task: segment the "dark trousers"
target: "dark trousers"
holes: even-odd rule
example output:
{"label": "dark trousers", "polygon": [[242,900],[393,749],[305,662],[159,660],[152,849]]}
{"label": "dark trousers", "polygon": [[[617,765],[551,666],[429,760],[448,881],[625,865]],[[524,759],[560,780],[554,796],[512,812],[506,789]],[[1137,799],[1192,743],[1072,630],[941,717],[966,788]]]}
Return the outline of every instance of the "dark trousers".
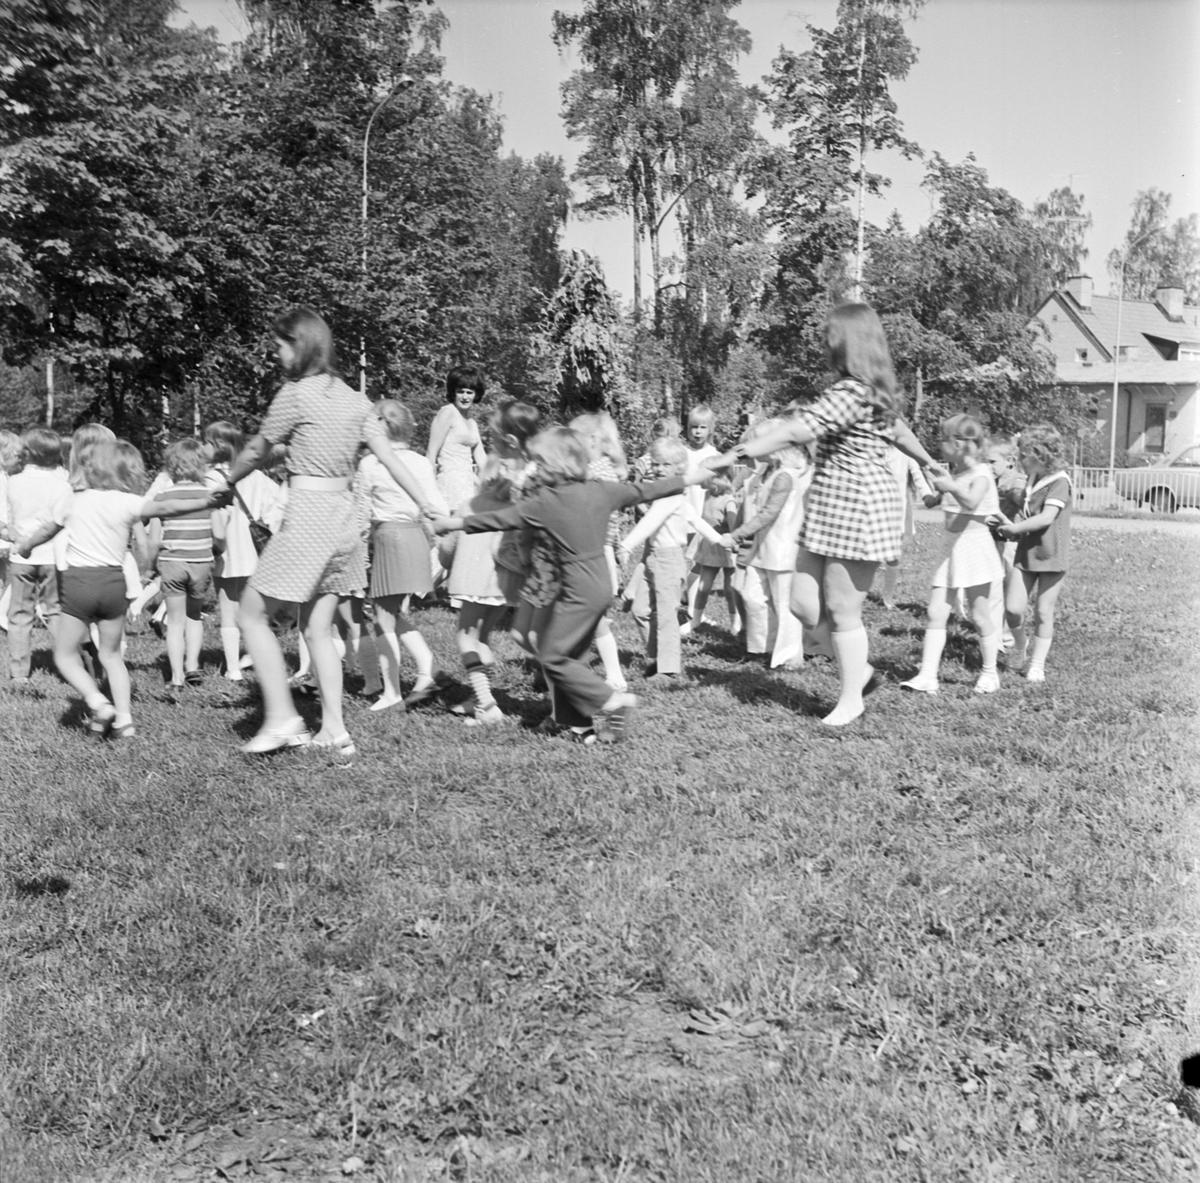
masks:
{"label": "dark trousers", "polygon": [[611,601],[611,581],[601,556],[598,561],[587,560],[568,568],[561,597],[554,604],[548,624],[538,642],[538,656],[548,684],[554,719],[562,726],[588,727],[614,692],[583,658],[588,654],[597,627]]}

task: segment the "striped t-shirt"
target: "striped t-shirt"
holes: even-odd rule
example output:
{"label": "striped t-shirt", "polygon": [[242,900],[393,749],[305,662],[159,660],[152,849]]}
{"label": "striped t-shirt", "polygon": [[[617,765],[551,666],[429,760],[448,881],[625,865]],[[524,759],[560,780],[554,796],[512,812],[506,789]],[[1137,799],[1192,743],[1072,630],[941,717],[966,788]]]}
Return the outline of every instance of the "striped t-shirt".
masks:
{"label": "striped t-shirt", "polygon": [[210,492],[202,482],[180,482],[170,486],[158,495],[154,500],[163,501],[183,499],[197,501],[197,510],[176,517],[162,519],[162,534],[158,558],[179,562],[204,563],[213,561],[211,511],[207,504]]}

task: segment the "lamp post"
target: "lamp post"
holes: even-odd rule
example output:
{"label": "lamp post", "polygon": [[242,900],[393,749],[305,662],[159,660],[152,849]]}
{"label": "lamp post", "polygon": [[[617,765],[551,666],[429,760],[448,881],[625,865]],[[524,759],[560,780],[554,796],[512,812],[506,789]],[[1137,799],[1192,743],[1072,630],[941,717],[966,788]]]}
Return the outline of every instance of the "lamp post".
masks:
{"label": "lamp post", "polygon": [[[368,174],[368,156],[370,132],[376,117],[395,95],[412,87],[416,82],[415,78],[406,74],[399,78],[388,93],[376,106],[369,117],[363,137],[361,191],[361,222],[362,236],[361,270],[364,299],[366,294],[368,273],[368,205],[369,197]],[[366,359],[365,336],[360,338],[360,391],[365,397],[366,391]]]}
{"label": "lamp post", "polygon": [[1116,338],[1113,351],[1113,374],[1112,407],[1110,431],[1109,486],[1114,483],[1116,437],[1119,393],[1119,367],[1121,343],[1121,331],[1123,300],[1124,272],[1129,253],[1155,231],[1148,230],[1132,242],[1126,245],[1121,254],[1118,278],[1118,300],[1116,330]]}

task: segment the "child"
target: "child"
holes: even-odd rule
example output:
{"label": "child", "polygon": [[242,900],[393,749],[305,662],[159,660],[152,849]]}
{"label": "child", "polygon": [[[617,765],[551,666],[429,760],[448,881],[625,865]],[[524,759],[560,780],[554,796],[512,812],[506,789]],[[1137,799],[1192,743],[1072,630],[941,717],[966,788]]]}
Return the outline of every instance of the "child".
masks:
{"label": "child", "polygon": [[[915,522],[913,510],[913,498],[919,499],[927,506],[937,505],[938,497],[932,491],[918,463],[912,457],[893,447],[887,455],[888,464],[901,495],[901,541],[915,537]],[[902,554],[883,565],[880,583],[880,599],[885,609],[895,609],[896,588]]]}
{"label": "child", "polygon": [[170,672],[167,692],[169,702],[190,686],[199,686],[204,678],[199,667],[203,633],[202,613],[203,601],[211,589],[213,566],[213,530],[208,487],[205,480],[208,469],[208,452],[200,440],[189,438],[173,442],[164,453],[164,470],[171,482],[158,496],[158,500],[190,502],[192,510],[151,526],[151,563],[156,566],[167,611],[166,648]]}
{"label": "child", "polygon": [[[705,460],[721,454],[712,442],[717,417],[709,405],[702,403],[691,408],[686,419],[687,472],[691,472],[704,465]],[[690,626],[698,585],[699,571],[695,561],[695,553],[700,540],[689,530],[689,572],[683,599],[685,608],[685,634],[691,631]],[[702,515],[705,496],[703,488],[698,485],[689,488],[686,495],[690,505],[697,513]]]}
{"label": "child", "polygon": [[[628,477],[628,465],[615,421],[608,413],[598,412],[578,416],[567,425],[579,433],[589,451],[588,479],[622,481]],[[594,642],[601,659],[606,683],[614,690],[625,691],[627,684],[619,659],[619,650],[607,611],[597,626]],[[620,532],[615,514],[610,520],[604,548],[604,556],[610,572],[614,596],[618,593],[620,580],[616,552]]]}
{"label": "child", "polygon": [[[686,636],[703,622],[705,608],[718,574],[723,577],[723,589],[732,632],[737,635],[741,629],[738,606],[738,599],[733,580],[735,561],[729,549],[702,538],[697,547],[694,569],[698,574],[695,602],[691,618],[680,630]],[[738,505],[731,480],[715,472],[702,486],[706,494],[702,514],[704,521],[720,534],[730,534],[734,528]]]}
{"label": "child", "polygon": [[[643,637],[647,659],[646,674],[649,684],[665,688],[675,683],[682,670],[681,638],[678,611],[688,572],[686,549],[689,527],[717,545],[733,546],[728,535],[717,534],[681,491],[678,495],[662,495],[620,545],[625,556],[644,544],[642,559],[645,577],[634,598],[633,613]],[[699,485],[709,478],[710,470],[701,464],[688,473],[687,449],[678,440],[660,439],[650,447],[654,473],[659,479],[679,475],[688,486]]]}
{"label": "child", "polygon": [[561,586],[546,628],[537,638],[539,658],[549,685],[555,720],[581,743],[612,742],[625,738],[637,699],[631,693],[613,691],[582,659],[612,598],[611,577],[602,553],[611,513],[640,501],[681,494],[685,486],[705,479],[705,472],[646,484],[627,484],[587,480],[588,452],[581,438],[568,428],[552,427],[531,439],[528,452],[538,465],[539,491],[511,507],[465,518],[436,518],[433,525],[439,535],[462,527],[469,533],[493,530],[510,530],[528,526],[541,531],[554,546],[560,561]]}
{"label": "child", "polygon": [[[804,659],[804,638],[802,625],[790,610],[791,584],[799,551],[799,536],[804,514],[804,499],[812,478],[809,452],[800,445],[789,445],[770,454],[762,484],[768,490],[755,517],[733,531],[734,543],[751,542],[745,561],[747,572],[743,596],[754,601],[761,600],[768,606],[769,624],[765,644],[770,668],[801,669]],[[767,420],[756,425],[752,434],[760,435],[780,425],[782,420]],[[760,588],[753,588],[756,576]]]}
{"label": "child", "polygon": [[[418,503],[402,489],[372,453],[359,461],[354,492],[370,523],[372,554],[369,593],[375,605],[375,622],[383,690],[370,708],[373,712],[406,705],[400,682],[401,644],[412,657],[417,667],[417,678],[407,705],[426,700],[438,691],[430,648],[407,614],[411,597],[427,595],[433,590],[428,543]],[[420,487],[428,503],[444,514],[447,506],[437,485],[432,464],[410,447],[415,425],[412,414],[403,403],[385,399],[375,406],[395,453],[402,456],[407,470]]]}
{"label": "child", "polygon": [[7,486],[10,476],[20,472],[23,463],[21,438],[12,432],[0,429],[0,629],[8,630],[8,612],[11,596],[8,584],[8,566],[11,540],[7,527],[6,507],[7,503]]}
{"label": "child", "polygon": [[948,418],[942,425],[941,455],[949,462],[950,473],[931,476],[930,484],[943,495],[945,518],[943,558],[934,575],[920,669],[917,676],[901,684],[907,689],[932,695],[938,694],[938,668],[946,639],[951,594],[956,587],[964,589],[971,616],[977,627],[983,667],[974,689],[977,694],[995,693],[1000,687],[996,666],[1000,633],[989,605],[992,583],[1003,578],[1003,569],[988,526],[988,518],[999,512],[996,485],[990,468],[980,461],[986,442],[986,432],[977,418],[963,414]]}
{"label": "child", "polygon": [[1004,580],[993,586],[990,607],[1001,631],[1001,651],[1006,652],[1012,649],[1013,637],[1005,619],[1004,603],[1013,581],[1019,582],[1021,578],[1013,566],[1016,544],[1000,537],[998,527],[1017,518],[1023,507],[1026,478],[1016,465],[1016,443],[1008,437],[992,437],[984,458],[996,478],[999,504],[999,517],[990,523],[1004,570]]}
{"label": "child", "polygon": [[[142,497],[146,482],[140,453],[126,441],[101,441],[78,451],[73,457],[77,490],[56,502],[51,519],[23,537],[16,547],[19,556],[28,559],[34,549],[66,530],[65,566],[59,577],[60,616],[54,636],[54,660],[61,675],[84,699],[89,712],[88,728],[96,737],[133,738],[130,679],[121,654],[126,607],[126,581],[122,567],[132,531],[142,536],[142,521],[196,512],[196,501],[190,498],[169,501]],[[99,660],[107,675],[112,701],[108,700],[84,667],[81,650],[92,622],[97,625]]]}
{"label": "child", "polygon": [[[251,519],[262,522],[273,531],[277,530],[282,517],[279,486],[259,469],[241,481],[231,506],[213,514],[214,529],[223,541],[223,548],[214,565],[214,581],[216,585],[225,680],[237,682],[244,680],[240,658],[241,636],[237,621],[238,605],[248,580],[257,567],[258,555],[250,530]],[[227,481],[229,467],[245,445],[245,435],[230,421],[214,421],[205,429],[204,436],[209,463],[213,473]]]}
{"label": "child", "polygon": [[[5,513],[9,535],[13,539],[33,532],[39,524],[50,519],[57,502],[71,493],[65,470],[61,466],[61,437],[49,428],[36,427],[24,432],[21,442],[26,467],[8,479]],[[47,626],[53,636],[59,613],[57,575],[53,543],[45,543],[24,559],[14,553],[10,561],[8,582],[11,592],[8,645],[11,681],[18,686],[28,684],[30,678],[32,628],[37,605],[43,606]]]}
{"label": "child", "polygon": [[1034,596],[1035,635],[1028,656],[1026,679],[1031,682],[1045,681],[1045,661],[1052,643],[1055,607],[1069,566],[1070,528],[1073,488],[1063,468],[1063,442],[1060,433],[1050,424],[1040,423],[1021,433],[1018,442],[1018,457],[1028,479],[1023,506],[1017,521],[998,527],[1002,538],[1017,541],[1014,566],[1021,576],[1021,583],[1012,585],[1012,596],[1006,600],[1006,619],[1015,639],[1009,665],[1018,670],[1026,661],[1025,613],[1030,595]]}

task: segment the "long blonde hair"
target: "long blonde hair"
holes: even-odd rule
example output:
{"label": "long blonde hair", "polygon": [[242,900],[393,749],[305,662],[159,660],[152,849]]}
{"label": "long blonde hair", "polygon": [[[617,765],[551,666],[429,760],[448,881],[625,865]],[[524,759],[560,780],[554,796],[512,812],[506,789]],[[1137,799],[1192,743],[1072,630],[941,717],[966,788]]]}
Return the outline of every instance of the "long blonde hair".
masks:
{"label": "long blonde hair", "polygon": [[89,487],[84,481],[83,467],[89,452],[99,444],[115,442],[117,436],[107,427],[98,423],[88,423],[80,426],[72,435],[69,467],[69,480],[71,487],[77,491]]}
{"label": "long blonde hair", "polygon": [[582,437],[595,457],[607,459],[617,474],[617,480],[624,480],[628,473],[627,458],[616,423],[612,416],[604,412],[584,413],[572,419],[568,426]]}

